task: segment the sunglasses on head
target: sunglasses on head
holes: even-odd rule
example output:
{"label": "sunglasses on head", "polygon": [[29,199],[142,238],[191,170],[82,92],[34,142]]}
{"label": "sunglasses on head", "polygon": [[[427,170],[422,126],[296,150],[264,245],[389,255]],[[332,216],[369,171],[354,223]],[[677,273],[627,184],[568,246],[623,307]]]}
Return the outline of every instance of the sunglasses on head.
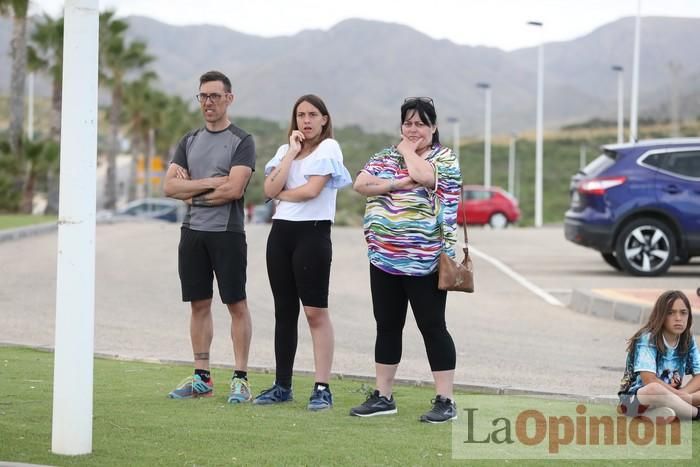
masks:
{"label": "sunglasses on head", "polygon": [[432,98],[428,97],[409,97],[404,100],[404,105],[409,104],[420,101],[421,102],[427,103],[434,107],[434,103]]}

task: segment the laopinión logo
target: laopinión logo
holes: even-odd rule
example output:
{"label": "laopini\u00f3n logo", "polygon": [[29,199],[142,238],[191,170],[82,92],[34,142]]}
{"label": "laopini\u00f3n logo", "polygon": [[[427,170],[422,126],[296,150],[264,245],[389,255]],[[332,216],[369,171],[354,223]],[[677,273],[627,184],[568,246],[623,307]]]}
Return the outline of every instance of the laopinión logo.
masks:
{"label": "laopini\u00f3n logo", "polygon": [[[587,403],[519,396],[478,395],[456,397],[460,417],[452,424],[452,457],[456,459],[690,459],[692,455],[692,426],[690,421],[672,417],[667,418],[642,416],[629,417],[622,414],[614,403]],[[613,402],[617,397],[604,398]]]}

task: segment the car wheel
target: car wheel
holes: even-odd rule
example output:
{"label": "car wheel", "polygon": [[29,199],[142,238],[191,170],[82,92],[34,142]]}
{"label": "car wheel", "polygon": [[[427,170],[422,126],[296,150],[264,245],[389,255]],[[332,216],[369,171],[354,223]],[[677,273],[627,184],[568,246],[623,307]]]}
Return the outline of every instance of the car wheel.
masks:
{"label": "car wheel", "polygon": [[622,268],[619,263],[614,253],[601,253],[601,255],[605,262],[612,267],[617,270],[622,270]]}
{"label": "car wheel", "polygon": [[634,275],[641,276],[657,276],[665,273],[674,261],[676,254],[675,238],[671,230],[664,222],[649,218],[636,219],[624,227],[617,238],[615,255],[617,260],[624,270]]}
{"label": "car wheel", "polygon": [[489,224],[491,228],[497,229],[501,229],[507,227],[508,223],[508,218],[502,213],[498,212],[491,215],[489,219]]}

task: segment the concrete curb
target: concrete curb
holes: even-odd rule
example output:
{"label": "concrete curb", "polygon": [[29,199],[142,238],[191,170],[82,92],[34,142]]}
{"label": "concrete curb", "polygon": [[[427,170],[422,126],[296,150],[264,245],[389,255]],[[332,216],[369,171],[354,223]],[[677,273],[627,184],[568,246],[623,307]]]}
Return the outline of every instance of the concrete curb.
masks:
{"label": "concrete curb", "polygon": [[48,222],[50,223],[45,223],[10,229],[6,229],[0,230],[0,242],[11,241],[42,234],[54,232],[57,228],[57,222]]}
{"label": "concrete curb", "polygon": [[[591,290],[573,289],[568,308],[578,312],[599,318],[610,319],[640,325],[646,324],[653,308],[653,304],[641,304],[605,296],[598,294]],[[691,330],[696,339],[700,339],[700,328],[697,323],[693,323]]]}
{"label": "concrete curb", "polygon": [[17,462],[6,462],[0,461],[0,467],[52,467],[52,466],[41,464],[15,463]]}
{"label": "concrete curb", "polygon": [[[44,234],[51,233],[57,230],[58,222],[54,222],[38,224],[11,229],[6,229],[0,230],[0,243],[7,241],[11,241]],[[141,218],[133,216],[114,216],[112,217],[96,219],[96,225],[107,224],[143,222],[170,223],[169,221],[155,219]]]}
{"label": "concrete curb", "polygon": [[[534,389],[519,388],[511,386],[483,385],[455,382],[454,387],[462,391],[480,394],[491,395],[516,396],[527,396],[555,400],[560,400],[587,403],[601,403],[615,405],[618,400],[617,396],[600,395],[596,396],[588,395],[560,393]],[[122,361],[159,364],[181,365],[188,366],[193,362],[173,359],[157,359],[129,358],[114,354],[95,352],[94,357],[99,358]],[[375,379],[374,375],[333,372],[331,377],[338,380],[349,379],[373,383]],[[398,378],[394,381],[398,384],[419,387],[432,386],[433,382],[414,378]],[[54,348],[47,346],[30,346],[0,342],[0,347],[22,347],[52,353]],[[249,371],[266,374],[274,374],[274,368],[249,366]],[[293,375],[304,376],[313,376],[314,372],[310,370],[295,370]],[[219,364],[212,364],[212,368],[227,369],[233,369],[233,365]]]}
{"label": "concrete curb", "polygon": [[646,323],[651,312],[651,306],[613,300],[597,294],[589,290],[573,289],[571,299],[569,304],[569,308],[580,313],[607,319],[612,319],[637,324],[641,324]]}

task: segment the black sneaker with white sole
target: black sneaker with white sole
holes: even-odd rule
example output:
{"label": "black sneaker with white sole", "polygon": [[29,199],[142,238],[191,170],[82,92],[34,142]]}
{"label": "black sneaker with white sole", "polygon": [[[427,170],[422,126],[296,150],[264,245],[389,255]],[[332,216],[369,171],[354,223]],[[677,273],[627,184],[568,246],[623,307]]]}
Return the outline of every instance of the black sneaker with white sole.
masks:
{"label": "black sneaker with white sole", "polygon": [[431,401],[433,405],[432,409],[420,417],[420,421],[430,423],[443,423],[452,420],[457,419],[457,409],[454,401],[437,394],[435,398]]}
{"label": "black sneaker with white sole", "polygon": [[358,406],[351,409],[350,416],[369,417],[383,415],[397,414],[397,410],[395,402],[392,395],[390,398],[380,395],[379,391],[375,390],[372,394],[368,396],[365,402]]}

